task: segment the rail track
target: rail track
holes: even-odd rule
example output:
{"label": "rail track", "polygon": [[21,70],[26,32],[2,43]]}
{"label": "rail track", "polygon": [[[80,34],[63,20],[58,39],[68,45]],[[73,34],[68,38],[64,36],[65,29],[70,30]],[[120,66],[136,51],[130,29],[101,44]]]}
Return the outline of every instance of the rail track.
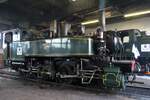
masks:
{"label": "rail track", "polygon": [[38,79],[26,78],[21,77],[19,74],[14,74],[2,72],[0,70],[0,77],[7,78],[15,80],[20,80],[20,81],[24,80],[26,82],[32,82],[43,87],[47,88],[48,86],[53,87],[55,87],[65,89],[66,88],[67,89],[72,88],[70,89],[82,90],[85,91],[83,90],[88,91],[99,92],[103,90],[97,89],[97,90],[93,88],[91,88],[84,86],[75,85],[65,84],[55,82],[42,80]]}
{"label": "rail track", "polygon": [[113,89],[108,91],[107,89],[99,89],[87,86],[72,85],[59,83],[55,82],[42,80],[39,79],[25,78],[19,76],[21,75],[17,74],[8,73],[0,71],[0,77],[7,78],[15,80],[19,80],[22,81],[22,80],[27,83],[30,82],[31,82],[36,85],[40,86],[40,88],[46,88],[51,87],[59,89],[70,89],[88,92],[97,93],[95,94],[104,93],[115,94],[119,95],[128,96],[149,96],[150,98],[150,87],[145,87],[129,86],[127,84],[126,90],[117,90]]}
{"label": "rail track", "polygon": [[130,96],[134,95],[145,96],[149,96],[150,98],[150,88],[148,87],[134,86],[127,86],[125,91],[120,91],[120,94]]}

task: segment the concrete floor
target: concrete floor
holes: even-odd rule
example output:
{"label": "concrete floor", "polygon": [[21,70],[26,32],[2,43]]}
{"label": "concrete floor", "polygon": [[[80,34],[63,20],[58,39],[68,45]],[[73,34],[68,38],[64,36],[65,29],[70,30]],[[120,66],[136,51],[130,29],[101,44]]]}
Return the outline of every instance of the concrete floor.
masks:
{"label": "concrete floor", "polygon": [[145,83],[143,84],[136,83],[132,84],[130,83],[127,85],[133,86],[142,87],[146,87],[150,88],[150,76],[145,76],[147,75],[143,76],[136,76],[136,80],[134,80],[141,83]]}
{"label": "concrete floor", "polygon": [[[150,96],[148,97],[134,96],[130,97],[118,95],[113,94],[95,93],[87,91],[82,91],[70,89],[63,88],[57,87],[59,88],[53,87],[47,87],[42,89],[36,84],[32,84],[30,83],[17,80],[8,79],[0,77],[0,100],[150,100]],[[140,76],[138,76],[137,79],[137,81],[141,81],[144,82],[144,85],[141,84],[141,86],[146,86],[150,87],[150,77]],[[5,70],[0,70],[1,71],[12,73],[17,73],[9,69],[3,69]],[[133,84],[136,85],[140,85],[138,84]]]}
{"label": "concrete floor", "polygon": [[0,77],[0,100],[149,100],[149,98],[135,97],[128,97],[117,95],[99,93],[95,93],[83,91],[68,89],[62,89],[50,87],[42,89],[38,87],[39,86],[34,84],[28,83],[24,84],[26,83],[20,81],[8,79],[5,79]]}

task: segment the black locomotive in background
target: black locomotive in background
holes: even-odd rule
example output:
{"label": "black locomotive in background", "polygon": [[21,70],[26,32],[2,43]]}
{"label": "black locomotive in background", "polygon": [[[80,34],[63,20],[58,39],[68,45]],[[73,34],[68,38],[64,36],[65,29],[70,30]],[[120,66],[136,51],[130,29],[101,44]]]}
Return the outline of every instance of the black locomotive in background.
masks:
{"label": "black locomotive in background", "polygon": [[[125,88],[126,83],[128,83],[128,77],[137,73],[141,71],[140,65],[136,59],[136,49],[137,51],[136,44],[133,46],[134,43],[129,39],[131,38],[128,32],[122,31],[118,32],[112,31],[108,31],[104,33],[104,39],[100,38],[100,34],[92,37],[80,36],[65,37],[55,38],[47,38],[37,39],[33,40],[25,38],[22,34],[22,32],[20,36],[21,38],[15,41],[13,38],[16,33],[9,32],[5,34],[5,42],[7,45],[5,49],[5,54],[4,56],[5,60],[5,64],[25,75],[30,76],[34,75],[38,78],[43,78],[47,77],[52,80],[56,80],[63,83],[70,83],[75,82],[78,78],[82,84],[90,84],[94,80],[96,80],[98,85],[102,85],[108,88]],[[125,34],[121,34],[124,32]],[[133,47],[135,47],[133,51]]]}
{"label": "black locomotive in background", "polygon": [[150,73],[150,36],[145,33],[147,32],[142,31],[144,32],[142,32],[137,29],[130,29],[128,30],[118,31],[119,38],[120,36],[123,42],[124,48],[124,53],[125,59],[126,59],[134,58],[135,56],[137,63],[138,61],[141,67],[141,72],[145,74],[150,74],[149,71]]}

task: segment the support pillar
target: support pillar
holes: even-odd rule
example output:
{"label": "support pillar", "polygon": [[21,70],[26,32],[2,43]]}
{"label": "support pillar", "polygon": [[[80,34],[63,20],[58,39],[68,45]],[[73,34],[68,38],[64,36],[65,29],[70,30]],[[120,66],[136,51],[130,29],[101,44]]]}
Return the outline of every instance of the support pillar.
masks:
{"label": "support pillar", "polygon": [[106,31],[106,19],[105,12],[106,0],[99,0],[99,15],[100,13],[99,20],[102,31],[101,33],[101,37],[103,40],[104,36],[103,32]]}

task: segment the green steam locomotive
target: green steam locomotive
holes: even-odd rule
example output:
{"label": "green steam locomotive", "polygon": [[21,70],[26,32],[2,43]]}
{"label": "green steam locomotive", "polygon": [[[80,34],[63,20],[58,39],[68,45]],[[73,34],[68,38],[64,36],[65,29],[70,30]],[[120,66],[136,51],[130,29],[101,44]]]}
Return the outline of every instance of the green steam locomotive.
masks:
{"label": "green steam locomotive", "polygon": [[107,88],[125,88],[126,84],[129,80],[128,79],[129,75],[133,75],[141,70],[138,63],[132,55],[135,53],[131,53],[131,55],[126,55],[125,50],[131,51],[126,47],[124,48],[125,43],[122,42],[128,42],[124,38],[125,36],[120,37],[119,32],[109,31],[104,33],[104,39],[101,38],[97,35],[93,37],[78,36],[55,38],[47,38],[31,40],[27,40],[29,39],[24,40],[24,36],[21,36],[22,40],[13,41],[13,33],[9,32],[5,34],[5,43],[8,45],[5,49],[5,64],[9,66],[19,72],[26,75],[30,76],[34,75],[38,78],[43,78],[48,77],[49,79],[64,83],[70,84],[80,79],[82,84],[90,84],[96,80],[96,84],[101,85]]}

